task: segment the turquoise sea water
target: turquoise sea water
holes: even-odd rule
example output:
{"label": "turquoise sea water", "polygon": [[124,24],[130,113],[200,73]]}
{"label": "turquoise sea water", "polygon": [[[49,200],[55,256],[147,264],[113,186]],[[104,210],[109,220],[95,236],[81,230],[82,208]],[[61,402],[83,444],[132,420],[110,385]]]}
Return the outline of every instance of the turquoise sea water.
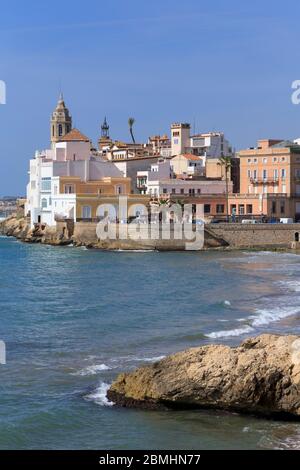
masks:
{"label": "turquoise sea water", "polygon": [[294,254],[258,253],[209,253],[105,252],[68,247],[60,248],[25,244],[3,237],[0,241],[0,338],[7,343],[7,364],[0,367],[0,449],[7,449],[232,449],[300,448],[300,425],[296,423],[282,423],[218,412],[194,411],[177,411],[163,412],[119,409],[112,406],[105,398],[107,387],[120,371],[129,370],[167,354],[190,347],[215,342],[237,345],[244,337],[263,332],[287,332],[300,334],[300,258]]}

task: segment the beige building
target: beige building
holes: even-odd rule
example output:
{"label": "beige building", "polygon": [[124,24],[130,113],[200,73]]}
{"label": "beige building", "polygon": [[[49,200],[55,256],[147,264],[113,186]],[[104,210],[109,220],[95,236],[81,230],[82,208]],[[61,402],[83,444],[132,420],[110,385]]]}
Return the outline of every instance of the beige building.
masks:
{"label": "beige building", "polygon": [[51,145],[53,149],[54,144],[61,140],[67,134],[71,131],[72,127],[72,118],[67,107],[66,107],[62,93],[61,93],[56,107],[51,117],[50,124],[50,135]]}
{"label": "beige building", "polygon": [[190,124],[186,123],[174,123],[171,127],[171,150],[172,156],[178,155],[184,153],[185,153],[185,149],[190,147]]}
{"label": "beige building", "polygon": [[300,218],[300,146],[292,142],[286,141],[264,139],[258,141],[257,148],[252,148],[245,150],[239,151],[240,163],[240,194],[239,198],[245,196],[245,203],[241,203],[242,208],[237,210],[246,213],[246,200],[253,200],[252,208],[253,214],[257,215],[262,214],[275,217],[291,217],[297,220]]}
{"label": "beige building", "polygon": [[205,169],[205,159],[201,157],[196,156],[192,154],[181,154],[176,156],[171,159],[171,167],[175,175],[180,176],[190,177],[203,176]]}

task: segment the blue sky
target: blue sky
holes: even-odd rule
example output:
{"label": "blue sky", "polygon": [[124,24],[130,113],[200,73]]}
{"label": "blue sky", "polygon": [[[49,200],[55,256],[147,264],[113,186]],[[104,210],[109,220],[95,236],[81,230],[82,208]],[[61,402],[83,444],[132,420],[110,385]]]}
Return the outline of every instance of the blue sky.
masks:
{"label": "blue sky", "polygon": [[196,131],[223,130],[237,149],[254,145],[258,138],[273,137],[288,138],[300,136],[300,107],[291,104],[291,82],[300,78],[299,53],[299,22],[300,4],[296,0],[243,2],[239,1],[163,0],[83,0],[41,2],[32,0],[22,1],[11,0],[1,4],[0,29],[0,79],[7,83],[7,105],[0,105],[0,194],[24,194],[29,160],[36,149],[47,148],[49,144],[49,120],[61,87],[75,125],[96,142],[104,115],[108,117],[112,138],[129,140],[127,121],[132,114],[136,119],[136,139],[142,141],[152,134],[168,132],[171,121],[196,121]]}

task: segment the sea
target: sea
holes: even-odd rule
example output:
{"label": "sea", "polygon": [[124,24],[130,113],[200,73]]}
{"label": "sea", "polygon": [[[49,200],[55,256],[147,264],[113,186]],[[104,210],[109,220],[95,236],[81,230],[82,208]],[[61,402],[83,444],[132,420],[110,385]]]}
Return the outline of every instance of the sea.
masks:
{"label": "sea", "polygon": [[215,343],[237,345],[247,337],[266,332],[300,334],[300,258],[297,254],[266,252],[121,252],[109,252],[79,248],[24,244],[12,238],[0,237],[0,339],[6,344],[6,365],[0,365],[0,449],[251,449],[300,449],[300,423],[275,421],[217,411],[194,410],[182,411],[151,411],[117,408],[106,397],[106,391],[118,374],[153,362],[169,354],[191,347]]}

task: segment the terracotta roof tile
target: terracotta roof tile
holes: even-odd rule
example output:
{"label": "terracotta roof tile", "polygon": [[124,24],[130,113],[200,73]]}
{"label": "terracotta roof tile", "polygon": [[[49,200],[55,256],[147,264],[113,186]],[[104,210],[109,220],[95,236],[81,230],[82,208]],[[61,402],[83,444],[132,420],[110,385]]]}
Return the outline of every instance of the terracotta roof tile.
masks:
{"label": "terracotta roof tile", "polygon": [[79,141],[86,142],[90,142],[90,139],[79,131],[78,129],[74,128],[72,130],[60,139],[60,142]]}
{"label": "terracotta roof tile", "polygon": [[196,156],[192,154],[186,153],[188,154],[182,154],[183,157],[189,160],[200,161],[201,159],[201,157],[197,156]]}

